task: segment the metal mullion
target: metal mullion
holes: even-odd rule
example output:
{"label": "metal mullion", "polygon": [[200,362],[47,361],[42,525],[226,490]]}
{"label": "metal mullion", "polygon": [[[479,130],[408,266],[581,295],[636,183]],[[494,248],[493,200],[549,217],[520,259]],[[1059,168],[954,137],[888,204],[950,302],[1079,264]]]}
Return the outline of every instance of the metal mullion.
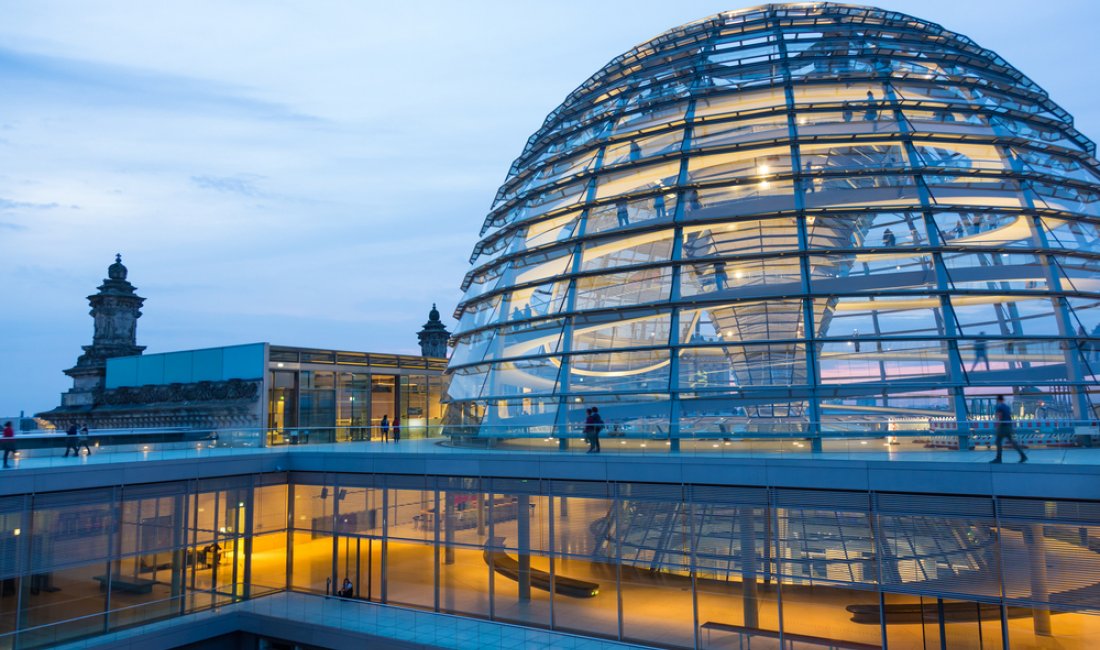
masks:
{"label": "metal mullion", "polygon": [[[1040,255],[1046,262],[1043,266],[1050,291],[1054,295],[1050,298],[1063,342],[1063,355],[1066,366],[1066,373],[1073,397],[1074,419],[1086,419],[1092,410],[1087,397],[1078,387],[1085,381],[1081,365],[1081,357],[1078,346],[1069,344],[1077,337],[1070,314],[1070,309],[1062,288],[1060,267],[1054,254],[1051,249],[1049,239],[1041,216],[1032,213],[1030,219],[1032,235],[1042,251]],[[1020,192],[1028,209],[1033,209],[1036,205],[1035,197],[1036,193],[1030,182],[1021,180],[1019,186]],[[1002,154],[1006,159],[1014,172],[1023,173],[1021,162],[1011,149],[1002,145]]]}
{"label": "metal mullion", "polygon": [[388,560],[389,530],[390,517],[389,510],[389,506],[390,490],[384,482],[380,482],[380,487],[382,494],[382,537],[380,541],[381,545],[381,566],[378,570],[381,572],[380,581],[380,599],[382,603],[388,602],[388,580],[389,564]]}
{"label": "metal mullion", "polygon": [[624,629],[623,619],[624,617],[622,591],[622,515],[621,511],[622,505],[621,484],[615,484],[615,492],[612,498],[614,518],[615,541],[614,546],[614,559],[617,603],[617,639],[622,642]]}
{"label": "metal mullion", "polygon": [[[808,420],[808,432],[811,436],[812,451],[821,451],[821,418],[818,394],[816,331],[813,296],[811,292],[810,272],[808,256],[809,243],[806,225],[804,178],[798,141],[798,131],[795,109],[796,104],[789,58],[781,25],[773,9],[768,9],[768,18],[772,23],[781,58],[780,64],[786,107],[794,202],[795,206],[801,288],[802,292],[801,304],[807,392]],[[794,351],[797,355],[797,342]]]}
{"label": "metal mullion", "polygon": [[909,173],[916,184],[925,229],[932,251],[933,270],[935,274],[947,345],[948,366],[947,373],[953,383],[947,388],[952,396],[957,425],[959,450],[970,449],[968,412],[963,387],[968,380],[958,347],[959,328],[950,295],[950,283],[949,272],[943,259],[940,233],[930,208],[934,203],[922,173],[923,168],[922,161],[915,148],[910,130],[906,125],[903,112],[897,103],[897,96],[890,78],[883,81],[885,103],[895,116],[909,165]]}
{"label": "metal mullion", "polygon": [[[559,443],[562,449],[566,449],[569,425],[567,388],[570,384],[570,373],[572,342],[574,326],[574,317],[576,298],[576,277],[581,268],[589,208],[586,207],[581,213],[574,238],[574,248],[570,273],[563,277],[568,279],[566,294],[566,303],[564,311],[562,330],[558,353],[553,355],[561,358],[557,381],[557,389],[559,394],[558,411],[555,417],[559,434]],[[590,202],[595,195],[597,183],[593,178],[588,189],[588,201]],[[597,156],[597,168],[602,160],[603,150]]]}
{"label": "metal mullion", "polygon": [[287,518],[284,523],[284,527],[287,536],[286,541],[285,579],[284,588],[286,591],[290,591],[293,585],[293,568],[295,525],[296,520],[295,513],[295,491],[296,485],[288,474],[287,481]]}
{"label": "metal mullion", "polygon": [[682,503],[686,512],[688,535],[689,571],[691,582],[692,615],[693,627],[693,650],[698,650],[700,646],[700,638],[698,592],[698,586],[697,543],[695,527],[695,503],[693,499],[689,503],[686,492]]}
{"label": "metal mullion", "polygon": [[670,259],[671,276],[668,302],[672,306],[669,321],[668,347],[670,356],[668,385],[669,403],[669,433],[670,451],[679,451],[680,443],[680,423],[682,412],[680,400],[679,381],[680,358],[675,352],[680,336],[680,306],[681,300],[683,231],[684,199],[682,188],[686,183],[691,149],[694,133],[694,116],[696,100],[690,99],[685,109],[685,127],[680,152],[680,167],[677,179],[677,202],[673,217],[673,244]]}
{"label": "metal mullion", "polygon": [[440,612],[440,574],[441,570],[440,555],[440,544],[441,522],[444,514],[441,506],[440,491],[437,486],[433,486],[433,506],[435,515],[433,521],[433,612]]}

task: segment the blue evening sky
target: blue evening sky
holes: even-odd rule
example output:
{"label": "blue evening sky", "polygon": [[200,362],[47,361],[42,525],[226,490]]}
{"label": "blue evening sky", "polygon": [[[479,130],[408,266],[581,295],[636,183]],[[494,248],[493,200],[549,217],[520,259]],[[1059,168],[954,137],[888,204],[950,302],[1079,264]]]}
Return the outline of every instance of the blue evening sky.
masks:
{"label": "blue evening sky", "polygon": [[[72,383],[62,373],[92,339],[87,303],[117,251],[122,253],[132,281],[148,300],[138,327],[139,342],[154,352],[260,341],[355,350],[417,353],[416,334],[434,300],[449,321],[479,228],[498,185],[529,135],[566,94],[615,56],[671,27],[742,5],[707,1],[404,2],[193,0],[187,2],[0,0],[0,319],[0,416],[49,409]],[[1094,40],[1100,5],[1092,1],[898,0],[879,5],[935,21],[997,52],[1050,92],[1088,136],[1100,137],[1099,76]]]}

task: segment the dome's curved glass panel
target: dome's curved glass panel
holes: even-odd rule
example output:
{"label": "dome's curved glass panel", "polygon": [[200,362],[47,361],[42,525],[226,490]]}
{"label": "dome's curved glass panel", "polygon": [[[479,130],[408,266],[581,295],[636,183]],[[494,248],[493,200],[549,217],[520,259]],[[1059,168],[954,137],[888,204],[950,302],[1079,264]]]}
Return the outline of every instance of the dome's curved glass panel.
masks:
{"label": "dome's curved glass panel", "polygon": [[843,4],[772,5],[718,15],[672,30],[616,58],[584,83],[551,113],[514,163],[487,216],[464,283],[449,394],[452,420],[490,427],[576,425],[593,404],[613,427],[679,433],[898,427],[937,418],[966,420],[988,412],[997,393],[1014,394],[1019,416],[1083,418],[1091,414],[1089,388],[1100,363],[1100,187],[1093,145],[1043,90],[1001,58],[961,35],[905,15]]}

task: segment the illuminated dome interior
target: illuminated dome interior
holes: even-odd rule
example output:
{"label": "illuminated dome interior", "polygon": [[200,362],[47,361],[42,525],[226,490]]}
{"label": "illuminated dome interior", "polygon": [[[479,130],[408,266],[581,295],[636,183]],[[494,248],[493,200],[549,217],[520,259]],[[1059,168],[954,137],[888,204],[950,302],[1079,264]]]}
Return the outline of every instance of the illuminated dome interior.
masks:
{"label": "illuminated dome interior", "polygon": [[570,94],[528,141],[491,205],[464,281],[449,395],[451,422],[478,425],[482,433],[540,431],[583,423],[586,408],[597,406],[610,427],[675,435],[923,426],[935,418],[973,419],[987,413],[999,392],[1015,396],[1020,415],[1085,419],[1093,413],[1088,388],[1100,356],[1100,278],[1097,274],[1098,177],[1093,145],[1041,88],[995,54],[963,36],[906,15],[863,7],[827,3],[764,6],[714,16],[673,29],[617,57]]}

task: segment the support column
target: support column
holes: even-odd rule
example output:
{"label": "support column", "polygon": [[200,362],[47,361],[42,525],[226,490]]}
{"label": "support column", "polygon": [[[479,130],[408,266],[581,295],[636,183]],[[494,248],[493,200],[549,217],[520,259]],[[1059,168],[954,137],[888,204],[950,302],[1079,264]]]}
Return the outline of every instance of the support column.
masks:
{"label": "support column", "polygon": [[742,585],[743,611],[743,626],[749,628],[759,628],[759,619],[758,592],[756,579],[757,567],[755,548],[755,532],[753,510],[752,506],[740,506],[738,510],[738,524],[740,536],[741,569]]}
{"label": "support column", "polygon": [[479,538],[483,538],[486,532],[485,503],[486,497],[492,498],[492,495],[484,492],[479,492],[477,495],[476,510],[476,531]]}
{"label": "support column", "polygon": [[177,599],[174,609],[180,614],[184,614],[184,601],[183,596],[185,585],[186,563],[186,538],[185,531],[187,519],[187,500],[184,493],[180,493],[173,498],[172,533],[171,576],[170,596]]}
{"label": "support column", "polygon": [[445,494],[443,499],[444,511],[444,556],[443,563],[449,565],[455,563],[455,538],[454,526],[455,510],[454,495],[449,489]]}
{"label": "support column", "polygon": [[517,499],[518,549],[518,599],[522,602],[530,601],[531,595],[530,535],[530,495],[519,495]]}
{"label": "support column", "polygon": [[[1032,524],[1024,527],[1023,534],[1028,556],[1031,593],[1031,600],[1038,602],[1049,602],[1049,588],[1047,579],[1045,541],[1042,524]],[[1034,632],[1038,636],[1052,636],[1050,612],[1047,607],[1033,606],[1032,611]]]}

